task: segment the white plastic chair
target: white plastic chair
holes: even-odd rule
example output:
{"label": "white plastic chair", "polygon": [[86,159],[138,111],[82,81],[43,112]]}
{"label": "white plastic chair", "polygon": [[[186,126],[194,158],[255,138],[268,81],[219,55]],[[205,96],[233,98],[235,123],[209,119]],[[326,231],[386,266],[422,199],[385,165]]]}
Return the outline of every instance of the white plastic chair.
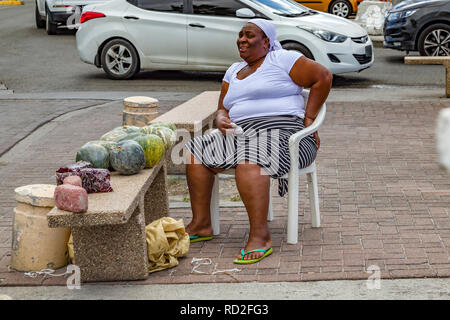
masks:
{"label": "white plastic chair", "polygon": [[[306,168],[299,169],[299,144],[300,140],[318,130],[324,120],[326,112],[326,104],[324,103],[312,125],[295,133],[289,138],[290,166],[290,171],[283,178],[288,178],[288,213],[287,236],[287,242],[290,244],[296,244],[298,241],[298,204],[299,182],[299,175],[306,174],[310,201],[312,223],[312,227],[320,227],[320,216],[318,192],[318,183],[317,179],[315,161]],[[219,208],[219,178],[216,173],[212,191],[211,204],[210,208],[212,225],[214,236],[220,233]],[[270,192],[268,216],[268,221],[273,221],[272,196],[272,181],[270,184]],[[303,90],[302,93],[306,104],[309,94],[309,90]],[[234,175],[234,168],[220,173]]]}

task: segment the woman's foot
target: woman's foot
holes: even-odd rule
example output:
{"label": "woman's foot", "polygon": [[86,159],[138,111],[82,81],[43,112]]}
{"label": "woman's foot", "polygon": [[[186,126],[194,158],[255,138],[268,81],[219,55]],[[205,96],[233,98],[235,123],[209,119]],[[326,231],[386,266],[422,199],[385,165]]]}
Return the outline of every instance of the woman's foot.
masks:
{"label": "woman's foot", "polygon": [[192,221],[185,227],[185,231],[190,235],[195,236],[210,236],[213,234],[213,230],[211,225],[195,223],[196,222]]}
{"label": "woman's foot", "polygon": [[[267,250],[272,247],[272,242],[270,239],[270,233],[269,236],[263,237],[249,237],[249,239],[246,246],[245,245],[244,252],[246,252],[251,251],[257,249],[262,249]],[[259,258],[264,255],[264,252],[259,251],[257,252],[253,252],[245,255],[243,259],[244,260],[255,259]],[[240,253],[237,258],[242,260],[242,256]]]}

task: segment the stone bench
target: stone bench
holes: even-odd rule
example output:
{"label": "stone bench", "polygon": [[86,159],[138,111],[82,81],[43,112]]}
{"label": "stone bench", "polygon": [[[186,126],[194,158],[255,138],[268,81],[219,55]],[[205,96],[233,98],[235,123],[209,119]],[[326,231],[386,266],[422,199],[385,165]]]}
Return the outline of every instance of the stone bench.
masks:
{"label": "stone bench", "polygon": [[410,56],[404,58],[404,60],[405,64],[412,65],[442,65],[445,67],[446,71],[446,97],[449,98],[450,96],[450,57],[440,57],[420,56],[408,57]]}
{"label": "stone bench", "polygon": [[[185,167],[184,163],[179,163],[183,157],[181,154],[182,147],[189,139],[194,137],[195,133],[201,134],[207,130],[213,128],[217,110],[220,91],[205,91],[191,99],[174,108],[160,116],[152,120],[151,123],[164,122],[174,123],[177,128],[177,145],[172,149],[172,153],[167,160],[169,174],[185,174]],[[189,132],[189,137],[184,136],[182,135]]]}
{"label": "stone bench", "polygon": [[151,169],[145,169],[134,175],[121,175],[116,172],[111,172],[111,185],[114,191],[107,193],[95,193],[89,194],[89,205],[88,212],[79,214],[60,210],[55,207],[47,214],[48,227],[68,227],[72,228],[75,264],[80,267],[82,282],[97,281],[114,281],[147,279],[149,272],[145,226],[155,220],[168,215],[169,208],[166,164],[163,159],[158,165]]}

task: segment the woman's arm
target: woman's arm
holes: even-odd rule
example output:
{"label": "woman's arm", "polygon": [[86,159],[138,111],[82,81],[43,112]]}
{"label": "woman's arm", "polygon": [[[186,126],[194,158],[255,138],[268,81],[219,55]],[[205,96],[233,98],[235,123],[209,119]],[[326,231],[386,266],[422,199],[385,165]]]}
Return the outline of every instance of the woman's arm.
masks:
{"label": "woman's arm", "polygon": [[228,112],[224,106],[223,103],[224,98],[227,93],[230,84],[223,80],[222,84],[221,91],[218,104],[218,108],[216,116],[216,124],[218,128],[224,135],[226,134],[226,130],[234,127],[231,125],[231,121],[229,117]]}
{"label": "woman's arm", "polygon": [[[292,80],[301,87],[310,88],[310,92],[305,110],[304,126],[307,127],[312,124],[318,113],[322,104],[326,101],[332,85],[332,76],[331,72],[320,64],[305,57],[301,57],[296,61],[289,74]],[[320,146],[320,140],[316,131],[314,134],[318,147]]]}

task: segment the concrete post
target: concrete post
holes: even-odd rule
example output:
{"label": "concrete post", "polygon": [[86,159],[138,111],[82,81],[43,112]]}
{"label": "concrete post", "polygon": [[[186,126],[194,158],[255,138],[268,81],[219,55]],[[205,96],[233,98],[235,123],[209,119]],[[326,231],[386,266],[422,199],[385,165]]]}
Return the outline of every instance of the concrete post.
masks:
{"label": "concrete post", "polygon": [[14,210],[14,217],[12,243],[11,264],[12,268],[19,271],[38,271],[44,269],[56,269],[65,266],[68,262],[67,244],[70,234],[70,228],[49,228],[46,217],[48,212],[55,206],[53,197],[55,186],[51,185],[38,184],[20,187],[15,189],[17,206]]}
{"label": "concrete post", "polygon": [[135,96],[133,97],[128,97],[123,100],[124,107],[123,116],[123,125],[134,126],[142,127],[147,125],[151,120],[155,119],[158,115],[157,106],[158,108],[158,100],[150,97],[140,96]]}

